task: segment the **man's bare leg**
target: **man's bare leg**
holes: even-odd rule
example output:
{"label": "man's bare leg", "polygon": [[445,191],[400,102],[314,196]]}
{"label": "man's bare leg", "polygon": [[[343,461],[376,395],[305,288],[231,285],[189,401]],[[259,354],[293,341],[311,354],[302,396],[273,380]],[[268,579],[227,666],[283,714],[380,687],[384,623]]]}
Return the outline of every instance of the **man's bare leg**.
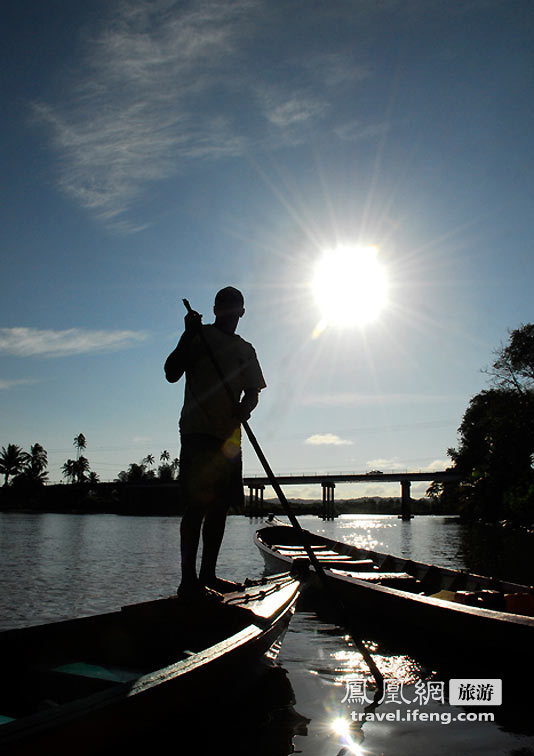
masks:
{"label": "man's bare leg", "polygon": [[216,565],[225,530],[226,519],[227,513],[226,509],[214,509],[209,510],[206,515],[202,531],[203,544],[203,548],[199,578],[201,584],[220,592],[228,592],[236,589],[239,586],[235,583],[221,579],[216,577]]}
{"label": "man's bare leg", "polygon": [[180,530],[181,536],[181,565],[182,573],[180,586],[178,590],[178,594],[183,596],[201,591],[201,584],[196,572],[196,563],[203,516],[202,512],[197,508],[190,506],[187,509],[182,518]]}

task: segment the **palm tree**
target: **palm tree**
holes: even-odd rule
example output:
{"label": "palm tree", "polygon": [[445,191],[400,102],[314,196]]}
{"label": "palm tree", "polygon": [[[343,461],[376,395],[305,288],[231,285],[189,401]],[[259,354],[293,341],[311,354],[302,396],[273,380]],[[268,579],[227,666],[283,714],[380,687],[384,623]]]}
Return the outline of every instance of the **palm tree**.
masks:
{"label": "palm tree", "polygon": [[30,458],[36,468],[43,470],[47,465],[47,453],[45,449],[38,443],[36,443],[30,447]]}
{"label": "palm tree", "polygon": [[81,451],[85,450],[86,446],[86,439],[84,435],[80,433],[79,435],[75,436],[73,444],[77,450],[77,458],[79,458]]}
{"label": "palm tree", "polygon": [[173,481],[174,477],[171,465],[165,463],[160,465],[158,469],[158,476],[159,480],[164,482],[168,482]]}
{"label": "palm tree", "polygon": [[87,458],[83,456],[79,456],[76,460],[68,459],[62,467],[63,476],[70,480],[71,484],[76,482],[83,483],[86,479],[86,473],[89,473],[89,462]]}
{"label": "palm tree", "polygon": [[86,478],[85,474],[90,472],[90,468],[88,459],[84,456],[79,456],[75,463],[75,470],[78,483],[82,483]]}
{"label": "palm tree", "polygon": [[28,463],[29,455],[19,446],[15,444],[8,444],[7,448],[2,446],[2,451],[0,454],[0,473],[4,474],[4,486],[8,485],[9,476],[13,476],[22,472]]}
{"label": "palm tree", "polygon": [[167,462],[170,458],[170,453],[166,450],[165,450],[161,452],[160,457],[160,461],[165,462]]}
{"label": "palm tree", "polygon": [[127,471],[121,471],[118,476],[118,481],[125,483],[139,483],[146,479],[145,478],[146,472],[143,464],[131,463],[129,466]]}
{"label": "palm tree", "polygon": [[75,480],[77,475],[76,466],[76,460],[69,459],[62,465],[62,471],[63,477],[67,478],[73,484]]}
{"label": "palm tree", "polygon": [[93,485],[99,483],[100,481],[99,477],[97,473],[93,471],[91,471],[88,476],[88,482]]}
{"label": "palm tree", "polygon": [[152,454],[148,454],[142,461],[142,464],[150,467],[154,464],[155,460],[154,456]]}
{"label": "palm tree", "polygon": [[46,469],[48,463],[47,460],[47,451],[38,443],[31,446],[30,453],[28,456],[26,468],[21,474],[25,480],[41,484],[45,483],[48,477]]}
{"label": "palm tree", "polygon": [[171,468],[174,476],[176,476],[179,470],[179,458],[174,458],[171,463]]}

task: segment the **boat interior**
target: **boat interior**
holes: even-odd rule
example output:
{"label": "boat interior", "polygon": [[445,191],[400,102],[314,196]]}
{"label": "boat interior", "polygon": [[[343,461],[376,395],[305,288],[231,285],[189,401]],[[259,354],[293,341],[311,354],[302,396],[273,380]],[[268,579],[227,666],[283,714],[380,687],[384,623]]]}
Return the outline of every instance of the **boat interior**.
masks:
{"label": "boat interior", "polygon": [[[308,532],[311,549],[322,567],[337,576],[361,580],[377,585],[466,605],[534,617],[534,592],[532,588],[487,577],[475,575],[467,572],[418,562],[389,554],[374,552],[329,540]],[[274,552],[287,559],[310,563],[305,546],[297,544],[294,529],[283,526],[262,529],[259,538]]]}
{"label": "boat interior", "polygon": [[3,682],[0,691],[0,725],[4,723],[137,680],[144,675],[191,657],[196,653],[228,638],[250,624],[252,613],[247,609],[216,601],[196,605],[194,611],[184,609],[176,599],[164,599],[125,607],[118,612],[3,632],[0,636],[0,652],[2,660]]}

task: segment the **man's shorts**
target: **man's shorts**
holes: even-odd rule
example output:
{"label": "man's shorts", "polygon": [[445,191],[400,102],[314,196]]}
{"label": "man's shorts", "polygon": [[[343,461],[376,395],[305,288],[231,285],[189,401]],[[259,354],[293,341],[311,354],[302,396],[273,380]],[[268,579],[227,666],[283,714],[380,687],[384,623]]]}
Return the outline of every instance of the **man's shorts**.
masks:
{"label": "man's shorts", "polygon": [[240,447],[233,449],[232,454],[227,453],[227,444],[217,437],[201,434],[186,434],[181,436],[180,466],[179,471],[180,495],[186,506],[193,506],[205,512],[213,508],[227,512],[231,505],[243,512],[244,496],[242,476],[242,457]]}

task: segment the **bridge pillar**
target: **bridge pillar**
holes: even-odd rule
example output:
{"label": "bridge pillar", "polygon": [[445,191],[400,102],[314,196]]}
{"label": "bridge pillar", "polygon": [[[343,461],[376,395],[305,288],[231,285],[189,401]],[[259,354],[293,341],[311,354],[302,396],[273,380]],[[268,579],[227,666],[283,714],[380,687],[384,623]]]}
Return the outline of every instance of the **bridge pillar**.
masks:
{"label": "bridge pillar", "polygon": [[401,513],[400,517],[404,520],[409,520],[412,518],[411,509],[411,498],[410,494],[411,482],[409,479],[402,479],[401,482]]}
{"label": "bridge pillar", "polygon": [[264,497],[264,493],[265,485],[261,483],[249,483],[248,486],[249,490],[248,503],[248,515],[250,518],[255,517],[263,517]]}
{"label": "bridge pillar", "polygon": [[321,483],[322,489],[322,510],[320,514],[322,519],[335,519],[334,495],[335,483],[331,481],[324,481]]}

